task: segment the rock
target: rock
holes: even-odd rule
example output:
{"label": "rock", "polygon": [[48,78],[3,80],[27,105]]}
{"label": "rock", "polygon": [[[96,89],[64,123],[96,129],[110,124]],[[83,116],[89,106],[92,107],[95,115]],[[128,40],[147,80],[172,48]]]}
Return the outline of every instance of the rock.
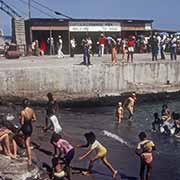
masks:
{"label": "rock", "polygon": [[24,158],[20,157],[15,160],[12,160],[7,157],[8,156],[0,155],[0,177],[5,178],[3,179],[14,180],[49,180],[49,178],[43,170],[39,168],[36,164],[33,164],[32,167],[29,168],[27,165],[27,158]]}

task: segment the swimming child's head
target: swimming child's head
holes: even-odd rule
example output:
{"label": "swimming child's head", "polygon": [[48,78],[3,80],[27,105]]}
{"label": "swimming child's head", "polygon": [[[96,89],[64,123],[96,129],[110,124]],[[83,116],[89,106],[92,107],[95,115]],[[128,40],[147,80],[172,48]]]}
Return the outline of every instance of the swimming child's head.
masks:
{"label": "swimming child's head", "polygon": [[159,115],[156,111],[153,115],[155,119],[159,118]]}
{"label": "swimming child's head", "polygon": [[145,139],[146,139],[147,136],[145,132],[142,132],[138,135],[141,141]]}
{"label": "swimming child's head", "polygon": [[136,97],[136,93],[134,91],[132,94],[132,97]]}
{"label": "swimming child's head", "polygon": [[168,107],[168,105],[167,104],[163,104],[162,107],[162,109],[167,109]]}
{"label": "swimming child's head", "polygon": [[23,106],[25,107],[29,107],[30,106],[30,102],[28,98],[25,98],[23,101]]}
{"label": "swimming child's head", "polygon": [[122,102],[118,102],[118,106],[122,106]]}
{"label": "swimming child's head", "polygon": [[96,139],[96,137],[94,133],[92,132],[88,132],[90,133],[85,133],[84,135],[88,143],[89,144],[93,144]]}

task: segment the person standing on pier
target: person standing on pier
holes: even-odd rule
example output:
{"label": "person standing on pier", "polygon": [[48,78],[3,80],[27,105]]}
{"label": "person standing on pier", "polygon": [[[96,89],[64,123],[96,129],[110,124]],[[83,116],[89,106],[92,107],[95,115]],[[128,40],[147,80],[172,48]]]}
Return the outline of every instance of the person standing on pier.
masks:
{"label": "person standing on pier", "polygon": [[[155,144],[150,140],[148,140],[146,135],[145,132],[141,132],[139,135],[140,142],[138,144],[135,153],[136,151],[136,153],[140,158],[141,163],[140,166],[140,180],[151,180],[152,172],[152,166],[153,158],[152,151],[155,150]],[[144,178],[145,168],[147,168],[146,174],[146,178]]]}
{"label": "person standing on pier", "polygon": [[117,49],[116,48],[117,44],[115,40],[115,39],[112,38],[111,41],[111,54],[112,64],[117,64]]}
{"label": "person standing on pier", "polygon": [[104,55],[104,51],[106,42],[106,38],[102,32],[100,35],[100,37],[98,42],[99,46],[99,57],[103,57]]}
{"label": "person standing on pier", "polygon": [[64,59],[64,53],[62,52],[63,42],[61,36],[59,34],[58,41],[58,58],[59,58],[63,57]]}
{"label": "person standing on pier", "polygon": [[171,60],[176,60],[177,58],[177,40],[175,36],[172,36],[171,40],[170,41],[170,54]]}
{"label": "person standing on pier", "polygon": [[76,42],[74,36],[70,41],[70,57],[74,57],[74,52],[75,54],[74,50],[75,52]]}
{"label": "person standing on pier", "polygon": [[134,59],[133,57],[135,45],[135,37],[131,36],[129,36],[127,46],[128,44],[128,51],[127,62],[130,62],[130,58],[132,63]]}
{"label": "person standing on pier", "polygon": [[154,35],[150,38],[150,42],[152,54],[152,61],[156,61],[155,60],[157,61],[158,51],[158,41],[155,35]]}
{"label": "person standing on pier", "polygon": [[123,108],[126,108],[128,110],[129,114],[128,120],[129,119],[131,122],[134,112],[134,108],[136,100],[137,100],[136,95],[135,93],[132,93],[132,95],[126,99],[123,105]]}
{"label": "person standing on pier", "polygon": [[23,102],[24,110],[21,111],[20,116],[21,132],[22,130],[25,139],[25,143],[28,159],[28,165],[31,166],[32,164],[32,160],[31,143],[31,136],[33,131],[32,122],[36,121],[36,116],[33,110],[30,106],[30,103],[28,99],[25,99]]}
{"label": "person standing on pier", "polygon": [[88,38],[87,37],[83,39],[81,44],[83,48],[83,63],[81,64],[87,65],[91,65],[90,60],[90,45],[88,41]]}

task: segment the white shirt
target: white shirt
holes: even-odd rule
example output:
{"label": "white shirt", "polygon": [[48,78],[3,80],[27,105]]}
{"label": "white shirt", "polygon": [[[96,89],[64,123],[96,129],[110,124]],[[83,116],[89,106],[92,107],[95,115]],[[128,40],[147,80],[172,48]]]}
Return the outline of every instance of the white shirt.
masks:
{"label": "white shirt", "polygon": [[70,41],[72,48],[75,48],[76,46],[75,40],[73,39]]}
{"label": "white shirt", "polygon": [[63,42],[62,39],[59,39],[59,43],[61,46]]}
{"label": "white shirt", "polygon": [[54,132],[58,134],[62,132],[62,128],[56,116],[54,115],[53,114],[50,118],[50,120],[53,126],[54,130]]}

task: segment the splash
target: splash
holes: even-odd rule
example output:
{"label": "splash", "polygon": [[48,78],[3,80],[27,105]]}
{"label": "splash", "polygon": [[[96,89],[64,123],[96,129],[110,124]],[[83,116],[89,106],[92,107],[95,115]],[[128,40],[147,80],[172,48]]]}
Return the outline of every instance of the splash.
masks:
{"label": "splash", "polygon": [[6,117],[6,120],[9,121],[13,121],[15,119],[14,115],[13,115],[9,113],[8,113]]}
{"label": "splash", "polygon": [[103,130],[103,134],[106,136],[110,137],[119,142],[122,144],[124,144],[129,147],[131,146],[127,143],[127,142],[117,135],[110,132],[106,130]]}

